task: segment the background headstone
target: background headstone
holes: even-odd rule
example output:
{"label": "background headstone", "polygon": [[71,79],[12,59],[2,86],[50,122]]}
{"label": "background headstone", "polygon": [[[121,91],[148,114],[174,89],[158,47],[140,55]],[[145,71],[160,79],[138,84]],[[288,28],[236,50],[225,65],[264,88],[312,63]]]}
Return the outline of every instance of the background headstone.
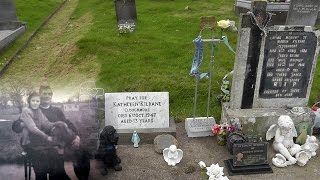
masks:
{"label": "background headstone", "polygon": [[115,5],[117,21],[123,20],[127,21],[128,20],[133,20],[137,19],[136,7],[135,0],[115,0]]}
{"label": "background headstone", "polygon": [[0,3],[0,22],[6,22],[13,21],[17,21],[16,10],[14,4],[12,0],[1,0]]}
{"label": "background headstone", "polygon": [[286,21],[286,25],[299,25],[314,26],[316,22],[320,5],[320,1],[318,0],[291,0],[289,9]]}

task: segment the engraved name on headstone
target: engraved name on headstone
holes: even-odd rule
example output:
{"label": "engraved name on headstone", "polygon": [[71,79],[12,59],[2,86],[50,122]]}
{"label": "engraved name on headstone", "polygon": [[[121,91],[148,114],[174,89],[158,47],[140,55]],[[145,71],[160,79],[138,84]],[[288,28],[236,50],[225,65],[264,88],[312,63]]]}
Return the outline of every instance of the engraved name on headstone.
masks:
{"label": "engraved name on headstone", "polygon": [[320,1],[318,0],[291,0],[291,1],[287,17],[286,21],[286,25],[299,25],[314,26],[317,19],[319,9],[320,5]]}
{"label": "engraved name on headstone", "polygon": [[257,165],[268,164],[267,151],[267,143],[261,143],[242,143],[234,144],[233,149],[233,165],[236,166],[240,166]]}
{"label": "engraved name on headstone", "polygon": [[259,93],[259,98],[306,98],[307,89],[310,78],[310,74],[313,63],[315,51],[316,49],[317,39],[314,33],[310,32],[303,32],[295,31],[297,32],[283,31],[270,31],[267,36],[264,53],[265,53],[262,71],[262,76]]}
{"label": "engraved name on headstone", "polygon": [[154,128],[169,128],[169,96],[168,92],[129,92],[125,93],[105,93],[105,125],[113,125],[117,129],[131,129]]}
{"label": "engraved name on headstone", "polygon": [[307,105],[310,94],[314,71],[315,71],[316,60],[319,52],[318,43],[319,32],[314,30],[309,26],[276,26],[269,29],[266,36],[265,36],[259,61],[258,74],[258,79],[256,85],[253,107],[259,108],[274,107],[300,106],[303,107]]}

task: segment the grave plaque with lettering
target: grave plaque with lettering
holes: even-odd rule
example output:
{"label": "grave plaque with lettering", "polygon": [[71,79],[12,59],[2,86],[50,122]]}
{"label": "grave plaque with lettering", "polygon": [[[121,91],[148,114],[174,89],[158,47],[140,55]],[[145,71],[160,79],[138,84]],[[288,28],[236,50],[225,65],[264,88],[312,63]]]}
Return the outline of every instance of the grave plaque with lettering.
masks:
{"label": "grave plaque with lettering", "polygon": [[239,143],[233,145],[233,165],[236,166],[242,166],[257,165],[268,164],[267,153],[267,143]]}
{"label": "grave plaque with lettering", "polygon": [[130,92],[126,93],[105,93],[105,125],[111,125],[118,129],[133,129],[156,128],[169,128],[169,96],[168,92]]}
{"label": "grave plaque with lettering", "polygon": [[198,137],[213,136],[212,127],[215,123],[216,125],[215,119],[212,117],[198,117],[194,118],[186,118],[185,123],[185,127],[188,137]]}
{"label": "grave plaque with lettering", "polygon": [[312,31],[311,27],[309,28],[302,26],[289,27],[281,26],[269,30],[264,40],[263,49],[261,52],[258,74],[259,76],[256,87],[254,107],[285,107],[286,105],[299,106],[306,106],[309,97],[318,51],[318,32]]}
{"label": "grave plaque with lettering", "polygon": [[287,17],[286,21],[286,25],[297,25],[314,26],[317,19],[319,9],[320,5],[320,1],[318,0],[291,0],[291,1]]}

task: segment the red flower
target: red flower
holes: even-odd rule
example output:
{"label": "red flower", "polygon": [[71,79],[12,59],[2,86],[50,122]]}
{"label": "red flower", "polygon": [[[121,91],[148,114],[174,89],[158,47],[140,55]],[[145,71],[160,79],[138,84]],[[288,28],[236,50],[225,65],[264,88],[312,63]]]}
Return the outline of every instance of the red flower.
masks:
{"label": "red flower", "polygon": [[213,134],[215,135],[219,133],[220,132],[220,128],[221,128],[219,124],[214,124],[212,127]]}

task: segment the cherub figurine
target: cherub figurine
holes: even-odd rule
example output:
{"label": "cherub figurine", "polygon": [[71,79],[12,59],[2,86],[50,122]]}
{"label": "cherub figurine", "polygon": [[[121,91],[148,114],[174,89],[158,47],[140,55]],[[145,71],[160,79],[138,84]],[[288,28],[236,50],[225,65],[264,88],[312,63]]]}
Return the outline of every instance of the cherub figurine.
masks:
{"label": "cherub figurine", "polygon": [[134,130],[131,140],[134,145],[134,148],[138,148],[139,146],[140,139],[138,133],[135,131]]}
{"label": "cherub figurine", "polygon": [[292,157],[297,153],[300,152],[301,148],[300,145],[294,143],[293,138],[293,137],[297,137],[297,132],[295,128],[294,124],[291,118],[287,115],[281,115],[278,120],[277,124],[275,124],[271,125],[266,134],[266,140],[271,140],[274,136],[275,138],[273,144],[273,146],[274,150],[278,152],[285,157],[287,161],[286,161],[285,165],[283,164],[280,166],[276,163],[274,163],[278,161],[273,161],[273,164],[278,167],[285,167],[283,166],[295,164],[297,162],[296,158]]}
{"label": "cherub figurine", "polygon": [[183,151],[180,149],[176,149],[178,148],[174,145],[172,145],[168,148],[165,148],[163,151],[163,155],[165,160],[168,164],[170,166],[174,166],[181,161],[181,160],[183,156]]}
{"label": "cherub figurine", "polygon": [[309,159],[314,156],[316,155],[316,151],[319,147],[319,145],[317,141],[317,138],[315,136],[311,136],[307,135],[306,143],[301,146],[302,150],[306,152],[308,156]]}

